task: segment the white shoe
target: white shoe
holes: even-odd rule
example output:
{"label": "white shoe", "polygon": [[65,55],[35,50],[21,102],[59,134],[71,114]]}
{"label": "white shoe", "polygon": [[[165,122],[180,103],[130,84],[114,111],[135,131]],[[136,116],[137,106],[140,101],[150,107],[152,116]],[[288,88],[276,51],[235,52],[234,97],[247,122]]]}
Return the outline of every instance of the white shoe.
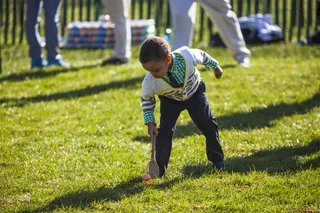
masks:
{"label": "white shoe", "polygon": [[243,58],[239,58],[238,61],[239,66],[246,68],[249,68],[250,66],[250,61],[249,57],[241,57]]}

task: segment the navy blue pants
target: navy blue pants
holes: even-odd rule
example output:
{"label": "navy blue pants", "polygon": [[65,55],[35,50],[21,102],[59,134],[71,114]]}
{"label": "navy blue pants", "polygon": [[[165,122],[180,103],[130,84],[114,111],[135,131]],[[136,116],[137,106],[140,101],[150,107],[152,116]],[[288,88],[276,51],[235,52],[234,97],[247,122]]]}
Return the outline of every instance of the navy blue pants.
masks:
{"label": "navy blue pants", "polygon": [[45,14],[45,35],[47,55],[47,60],[56,60],[61,58],[61,55],[59,53],[59,44],[58,40],[59,34],[59,17],[61,5],[61,0],[27,0],[26,26],[26,33],[27,39],[29,46],[29,56],[34,60],[40,60],[43,58],[42,49],[40,42],[40,35],[38,27],[40,21],[41,13],[42,9],[44,9]]}
{"label": "navy blue pants", "polygon": [[180,114],[183,110],[187,110],[191,118],[196,125],[201,131],[204,135],[206,139],[206,151],[208,160],[212,162],[219,161],[223,161],[224,157],[219,138],[218,129],[218,125],[216,119],[212,114],[205,93],[206,88],[205,84],[201,82],[196,92],[192,97],[185,101],[178,101],[168,98],[164,96],[159,96],[160,102],[160,125],[158,131],[158,135],[156,139],[156,159],[159,165],[160,169],[160,175],[162,176],[168,166],[168,164],[172,147],[172,142],[173,134],[175,130],[176,126],[176,122]]}

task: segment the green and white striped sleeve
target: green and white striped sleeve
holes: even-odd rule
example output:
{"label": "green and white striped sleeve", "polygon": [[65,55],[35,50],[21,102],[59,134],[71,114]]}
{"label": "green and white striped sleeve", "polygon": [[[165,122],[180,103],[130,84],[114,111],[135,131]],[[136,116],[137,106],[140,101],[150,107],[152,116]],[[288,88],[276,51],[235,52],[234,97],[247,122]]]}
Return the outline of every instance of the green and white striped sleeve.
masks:
{"label": "green and white striped sleeve", "polygon": [[153,123],[155,123],[154,111],[156,104],[155,94],[152,88],[152,86],[153,82],[150,80],[150,76],[146,76],[143,81],[142,86],[142,91],[141,102],[144,118],[144,124]]}
{"label": "green and white striped sleeve", "polygon": [[213,58],[207,53],[199,49],[191,49],[191,53],[193,54],[194,58],[194,65],[200,64],[204,65],[207,69],[212,70],[216,69],[219,66],[218,61]]}
{"label": "green and white striped sleeve", "polygon": [[144,119],[144,124],[153,123],[155,123],[154,110],[156,104],[156,100],[153,98],[147,99],[143,99],[145,98],[141,97],[142,109],[143,109]]}

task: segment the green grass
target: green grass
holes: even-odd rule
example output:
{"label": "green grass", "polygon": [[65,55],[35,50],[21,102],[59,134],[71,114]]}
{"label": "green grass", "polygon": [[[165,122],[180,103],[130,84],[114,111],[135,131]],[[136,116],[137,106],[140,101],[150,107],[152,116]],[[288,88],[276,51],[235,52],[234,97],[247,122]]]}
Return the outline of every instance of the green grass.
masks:
{"label": "green grass", "polygon": [[[237,67],[228,50],[198,46],[208,52],[219,61],[224,70],[224,76],[219,80],[214,79],[213,73],[206,71],[200,66],[202,76],[207,85],[207,95],[213,112],[218,118],[221,140],[225,154],[227,172],[216,173],[206,158],[204,138],[184,111],[179,118],[168,171],[166,177],[147,185],[142,182],[141,177],[145,170],[151,148],[149,143],[140,105],[140,87],[145,72],[137,60],[138,47],[133,48],[133,58],[130,64],[103,68],[98,66],[102,59],[111,54],[111,50],[63,50],[62,54],[72,65],[72,69],[49,68],[42,70],[28,71],[29,61],[26,46],[3,48],[3,72],[0,77],[0,212],[292,212],[300,210],[320,211],[320,76],[320,47],[273,44],[274,45],[252,46],[252,67],[248,69]],[[159,104],[155,115],[159,118]]]}

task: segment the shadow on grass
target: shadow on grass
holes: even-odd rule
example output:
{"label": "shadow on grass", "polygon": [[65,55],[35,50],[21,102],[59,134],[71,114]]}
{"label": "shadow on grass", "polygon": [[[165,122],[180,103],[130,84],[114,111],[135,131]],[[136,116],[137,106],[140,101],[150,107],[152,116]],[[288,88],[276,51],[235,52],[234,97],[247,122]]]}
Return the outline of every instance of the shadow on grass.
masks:
{"label": "shadow on grass", "polygon": [[[91,206],[93,202],[94,203],[102,201],[119,201],[127,197],[134,196],[132,195],[138,194],[144,191],[146,187],[142,183],[141,177],[134,177],[126,182],[120,184],[113,187],[107,188],[103,186],[99,188],[94,191],[81,191],[68,194],[58,197],[44,207],[32,210],[22,211],[24,213],[30,213],[51,212],[57,209],[64,208],[79,208],[84,209]],[[161,190],[170,187],[177,181],[173,180],[175,181],[170,181],[151,186],[150,187]]]}
{"label": "shadow on grass", "polygon": [[[228,115],[218,116],[217,118],[219,125],[220,130],[240,129],[242,130],[259,128],[270,127],[273,125],[272,122],[277,119],[282,118],[280,117],[290,116],[294,114],[304,114],[316,107],[320,107],[320,93],[316,93],[311,98],[306,100],[302,102],[292,103],[281,103],[273,105],[269,105],[264,108],[255,108],[250,112],[241,112],[233,113]],[[175,133],[175,137],[183,137],[195,134],[202,134],[191,120],[187,125],[177,126],[177,129]]]}
{"label": "shadow on grass", "polygon": [[100,64],[93,64],[89,65],[87,65],[76,67],[64,68],[60,67],[54,68],[47,69],[49,70],[43,69],[35,71],[31,71],[27,70],[26,72],[22,73],[16,73],[5,76],[0,78],[0,83],[6,81],[10,81],[14,82],[23,81],[29,79],[45,78],[55,76],[60,74],[70,72],[74,72],[83,69],[87,69],[94,68],[100,66]]}
{"label": "shadow on grass", "polygon": [[22,98],[4,98],[0,99],[0,104],[5,104],[6,107],[15,106],[21,107],[25,105],[25,104],[43,102],[54,101],[63,99],[66,100],[82,97],[97,94],[106,91],[110,89],[127,88],[136,88],[142,82],[143,78],[143,76],[139,76],[141,77],[137,77],[130,79],[118,81],[113,81],[109,83],[105,84],[95,85],[97,86],[91,86],[81,89],[63,92],[56,93],[47,95],[41,95],[32,97]]}
{"label": "shadow on grass", "polygon": [[[231,174],[236,173],[247,174],[253,171],[267,172],[270,175],[274,175],[282,173],[302,171],[306,169],[316,169],[320,167],[320,139],[314,139],[309,143],[305,145],[289,146],[268,150],[264,150],[258,151],[251,155],[250,156],[236,157],[229,158],[225,160],[226,172]],[[199,178],[204,175],[208,174],[212,174],[213,171],[211,163],[204,163],[200,164],[188,165],[184,167],[182,173],[183,175],[180,180],[192,178]],[[300,159],[305,157],[306,158],[310,157],[311,155],[319,153],[317,157],[312,159],[301,161]]]}
{"label": "shadow on grass", "polygon": [[[221,67],[223,70],[231,68],[234,68],[238,66],[235,64],[224,64],[226,65],[221,65]],[[211,70],[208,70],[208,69],[204,67],[201,67],[197,69],[201,72],[206,72]]]}
{"label": "shadow on grass", "polygon": [[[274,105],[270,105],[265,108],[256,108],[249,112],[243,112],[235,113],[228,115],[218,116],[219,130],[225,130],[238,129],[242,130],[259,128],[268,127],[272,127],[272,121],[280,118],[285,116],[289,116],[295,114],[304,114],[316,107],[320,107],[320,93],[316,93],[314,96],[309,99],[302,102],[288,104],[286,103],[282,103]],[[180,138],[196,134],[202,134],[200,131],[191,120],[188,124],[184,125],[178,125],[175,132],[174,137],[180,137]],[[145,143],[150,142],[149,137],[145,136],[138,136],[132,139],[138,141]]]}
{"label": "shadow on grass", "polygon": [[305,169],[315,169],[320,167],[320,156],[314,159],[308,160],[302,162],[301,158],[305,157],[309,157],[313,154],[319,153],[320,149],[320,139],[314,139],[309,143],[303,146],[298,145],[296,146],[290,146],[282,147],[270,150],[264,150],[258,151],[253,154],[249,156],[243,157],[229,158],[226,162],[230,171],[237,172],[242,172],[247,173],[251,170],[260,171],[265,171],[271,174],[275,174],[289,171],[292,172]]}
{"label": "shadow on grass", "polygon": [[[242,173],[246,174],[252,171],[263,171],[273,175],[286,172],[293,172],[300,171],[306,169],[315,169],[320,167],[320,156],[313,159],[305,160],[301,160],[301,158],[307,158],[312,155],[320,152],[320,139],[314,139],[309,143],[305,145],[287,146],[269,150],[264,150],[258,151],[249,156],[227,158],[225,161],[226,167],[226,172],[231,173]],[[184,168],[184,173],[189,174],[192,170],[192,177],[200,177],[206,172],[210,171],[211,165],[205,164],[199,164],[190,166]]]}
{"label": "shadow on grass", "polygon": [[[265,171],[272,175],[284,172],[292,172],[305,169],[315,169],[320,167],[320,161],[319,157],[301,164],[299,161],[299,157],[306,157],[311,155],[320,151],[320,139],[315,139],[305,146],[283,147],[275,149],[259,151],[249,156],[226,159],[226,172],[231,173],[237,172],[246,174],[253,170],[258,171]],[[50,212],[63,208],[79,208],[83,209],[91,207],[92,203],[96,203],[102,201],[119,201],[123,199],[140,193],[144,191],[146,187],[142,184],[141,177],[134,177],[128,181],[120,184],[113,187],[107,188],[103,186],[93,191],[81,191],[68,194],[58,197],[44,207],[37,209],[23,212],[27,213]],[[171,187],[175,184],[184,180],[192,178],[199,178],[204,175],[213,173],[214,171],[211,164],[206,163],[204,164],[186,165],[183,169],[181,177],[150,186],[154,189],[159,190],[164,190]]]}
{"label": "shadow on grass", "polygon": [[137,136],[132,139],[134,141],[138,141],[144,143],[150,143],[150,136],[146,135],[142,136]]}
{"label": "shadow on grass", "polygon": [[63,207],[67,208],[71,207],[72,208],[85,208],[90,206],[93,202],[106,201],[117,201],[141,192],[144,190],[144,186],[141,183],[141,177],[135,177],[128,181],[120,184],[114,187],[108,188],[103,186],[98,189],[94,191],[81,191],[68,194],[62,196],[57,198],[51,202],[45,207],[29,211],[22,211],[25,212],[50,212]]}

